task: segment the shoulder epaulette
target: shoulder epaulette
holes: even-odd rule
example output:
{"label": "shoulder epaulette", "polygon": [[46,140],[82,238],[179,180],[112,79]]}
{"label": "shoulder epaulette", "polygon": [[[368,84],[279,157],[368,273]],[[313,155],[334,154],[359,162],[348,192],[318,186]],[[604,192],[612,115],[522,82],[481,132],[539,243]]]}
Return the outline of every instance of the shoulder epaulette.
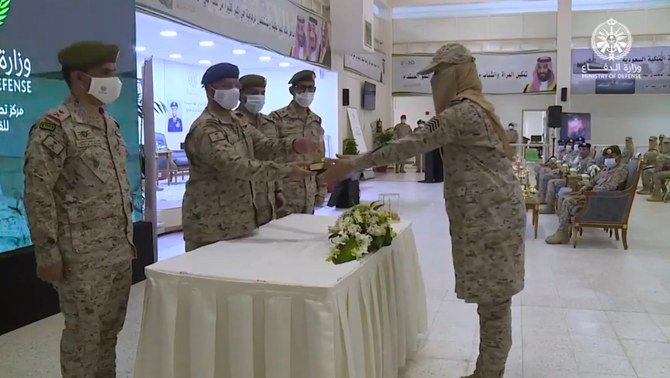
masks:
{"label": "shoulder epaulette", "polygon": [[53,131],[63,123],[70,115],[69,110],[64,106],[60,106],[59,108],[50,110],[42,117],[38,123],[38,128],[49,131]]}
{"label": "shoulder epaulette", "polygon": [[289,113],[287,108],[281,108],[271,113],[271,114],[275,114],[282,118],[287,116],[288,114]]}

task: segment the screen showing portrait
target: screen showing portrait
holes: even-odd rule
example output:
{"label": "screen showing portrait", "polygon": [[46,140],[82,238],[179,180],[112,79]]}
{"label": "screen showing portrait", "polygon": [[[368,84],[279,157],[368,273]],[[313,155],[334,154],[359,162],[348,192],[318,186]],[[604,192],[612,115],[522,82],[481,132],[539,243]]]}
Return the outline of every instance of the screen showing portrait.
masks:
{"label": "screen showing portrait", "polygon": [[564,139],[575,139],[582,136],[585,140],[591,140],[591,113],[562,113],[561,137]]}

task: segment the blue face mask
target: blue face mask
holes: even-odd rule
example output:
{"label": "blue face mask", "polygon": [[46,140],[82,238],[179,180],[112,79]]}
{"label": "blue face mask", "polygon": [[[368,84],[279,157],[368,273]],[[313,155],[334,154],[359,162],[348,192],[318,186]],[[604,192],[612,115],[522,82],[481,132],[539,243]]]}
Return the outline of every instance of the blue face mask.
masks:
{"label": "blue face mask", "polygon": [[262,109],[264,105],[265,101],[265,95],[246,95],[246,101],[244,106],[250,113],[255,114],[259,113]]}

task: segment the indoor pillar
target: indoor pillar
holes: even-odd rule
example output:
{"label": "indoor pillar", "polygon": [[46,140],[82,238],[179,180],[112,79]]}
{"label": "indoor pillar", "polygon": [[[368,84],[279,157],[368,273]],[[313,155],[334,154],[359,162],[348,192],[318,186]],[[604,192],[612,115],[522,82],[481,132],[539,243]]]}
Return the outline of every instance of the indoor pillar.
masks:
{"label": "indoor pillar", "polygon": [[[557,87],[555,104],[563,106],[563,111],[569,111],[571,98],[570,92],[572,71],[571,67],[572,63],[571,55],[572,33],[572,0],[557,0],[556,40],[557,56],[557,60],[555,68]],[[562,88],[567,88],[567,96],[566,101],[562,101],[561,96]]]}

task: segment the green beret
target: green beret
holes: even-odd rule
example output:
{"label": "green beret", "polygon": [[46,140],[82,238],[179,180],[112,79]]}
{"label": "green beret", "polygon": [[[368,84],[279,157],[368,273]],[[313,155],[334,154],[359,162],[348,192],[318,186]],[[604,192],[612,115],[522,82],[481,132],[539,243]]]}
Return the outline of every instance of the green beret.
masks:
{"label": "green beret", "polygon": [[242,91],[247,88],[260,87],[266,88],[267,83],[266,78],[259,75],[252,74],[243,76],[239,79]]}
{"label": "green beret", "polygon": [[316,75],[313,71],[309,70],[304,70],[297,73],[290,79],[289,84],[294,85],[300,82],[306,81],[310,81],[314,82],[316,77]]}
{"label": "green beret", "polygon": [[622,153],[619,147],[620,146],[614,145],[608,147],[603,150],[603,156],[607,157],[608,156],[621,156]]}
{"label": "green beret", "polygon": [[108,63],[115,63],[119,55],[119,46],[98,41],[84,41],[77,42],[59,51],[58,56],[59,63],[65,68],[80,70],[87,70]]}
{"label": "green beret", "polygon": [[629,136],[624,139],[627,141],[632,141],[633,138]]}
{"label": "green beret", "polygon": [[649,139],[650,141],[654,141],[658,140],[658,137],[654,136],[650,136]]}
{"label": "green beret", "polygon": [[659,137],[660,138],[665,138],[665,135],[664,134],[660,134]]}

